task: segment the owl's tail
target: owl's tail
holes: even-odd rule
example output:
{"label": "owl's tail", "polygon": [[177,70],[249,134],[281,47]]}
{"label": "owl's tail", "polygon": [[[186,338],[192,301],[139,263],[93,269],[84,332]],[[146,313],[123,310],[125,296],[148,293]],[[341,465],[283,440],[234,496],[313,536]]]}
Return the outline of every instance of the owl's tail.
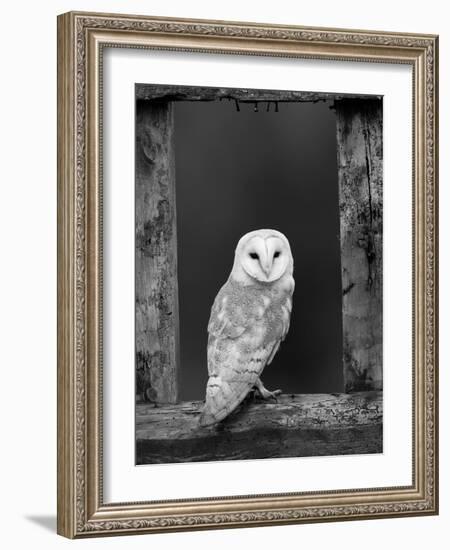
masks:
{"label": "owl's tail", "polygon": [[203,427],[211,426],[218,423],[219,421],[212,413],[207,410],[206,405],[205,408],[199,418],[199,425]]}
{"label": "owl's tail", "polygon": [[223,381],[219,378],[215,377],[208,380],[205,406],[199,419],[199,423],[201,427],[211,426],[218,423],[226,418],[229,414],[233,412],[246,396],[251,388],[253,384],[233,384]]}

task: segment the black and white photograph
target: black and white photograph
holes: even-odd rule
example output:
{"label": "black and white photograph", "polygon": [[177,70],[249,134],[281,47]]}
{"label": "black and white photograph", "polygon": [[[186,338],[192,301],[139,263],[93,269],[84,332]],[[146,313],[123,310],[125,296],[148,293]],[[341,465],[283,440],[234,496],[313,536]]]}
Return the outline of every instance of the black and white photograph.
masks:
{"label": "black and white photograph", "polygon": [[136,404],[135,416],[136,464],[175,463],[383,453],[383,310],[383,97],[303,91],[195,87],[141,83],[135,85],[135,370]]}

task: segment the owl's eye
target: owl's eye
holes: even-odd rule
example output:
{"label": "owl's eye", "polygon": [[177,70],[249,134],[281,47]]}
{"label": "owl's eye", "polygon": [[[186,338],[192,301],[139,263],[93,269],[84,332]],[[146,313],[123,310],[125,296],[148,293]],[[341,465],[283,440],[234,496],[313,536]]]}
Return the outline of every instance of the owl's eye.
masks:
{"label": "owl's eye", "polygon": [[274,258],[278,258],[280,256],[280,252],[278,251],[277,250],[274,254]]}
{"label": "owl's eye", "polygon": [[252,253],[249,254],[249,256],[253,259],[259,259],[259,257],[257,253],[252,252]]}

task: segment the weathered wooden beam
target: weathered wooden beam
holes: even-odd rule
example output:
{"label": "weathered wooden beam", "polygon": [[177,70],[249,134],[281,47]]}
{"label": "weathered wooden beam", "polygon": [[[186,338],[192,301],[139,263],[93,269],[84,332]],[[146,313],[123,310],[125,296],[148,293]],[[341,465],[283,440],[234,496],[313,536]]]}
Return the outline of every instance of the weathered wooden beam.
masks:
{"label": "weathered wooden beam", "polygon": [[302,102],[329,101],[346,98],[372,98],[375,96],[348,94],[335,94],[331,93],[279,90],[247,89],[202,87],[167,85],[143,84],[140,83],[136,85],[136,98],[144,100],[183,101],[212,101],[224,99],[236,100],[240,102],[268,101],[271,102]]}
{"label": "weathered wooden beam", "polygon": [[364,392],[349,394],[328,394],[282,395],[277,402],[261,402],[248,398],[237,411],[217,426],[199,427],[198,420],[204,402],[187,402],[172,406],[156,407],[152,404],[136,404],[136,450],[137,464],[207,461],[237,459],[273,458],[375,453],[382,453],[382,392]]}
{"label": "weathered wooden beam", "polygon": [[337,126],[337,140],[340,222],[343,316],[343,360],[345,391],[357,391],[382,389],[382,227],[383,198],[382,189],[383,166],[382,117],[382,101],[374,99],[361,101],[345,99],[335,102]]}
{"label": "weathered wooden beam", "polygon": [[173,126],[173,109],[171,103],[136,101],[136,150],[135,154],[136,172],[135,206],[136,214],[135,266],[136,300],[136,391],[155,403],[173,403],[177,402],[178,384],[178,300],[176,242],[176,219]]}

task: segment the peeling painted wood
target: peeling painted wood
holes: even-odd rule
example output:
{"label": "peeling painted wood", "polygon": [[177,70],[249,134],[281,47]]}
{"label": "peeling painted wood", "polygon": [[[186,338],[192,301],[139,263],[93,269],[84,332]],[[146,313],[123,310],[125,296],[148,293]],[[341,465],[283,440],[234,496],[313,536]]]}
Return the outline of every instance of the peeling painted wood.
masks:
{"label": "peeling painted wood", "polygon": [[136,405],[136,455],[138,464],[246,459],[378,453],[382,452],[382,428],[383,410],[382,392],[364,392],[348,394],[327,394],[283,395],[278,398],[278,402],[261,402],[249,397],[238,410],[217,426],[199,427],[198,420],[204,403],[199,401],[181,403],[177,405],[157,407],[142,403]]}
{"label": "peeling painted wood", "polygon": [[136,229],[135,252],[136,314],[136,392],[150,401],[158,403],[176,403],[178,390],[178,307],[176,237],[176,219],[173,126],[173,109],[171,103],[136,101],[136,188],[135,209]]}
{"label": "peeling painted wood", "polygon": [[[329,101],[347,98],[357,98],[361,99],[374,97],[376,96],[347,94],[337,94],[318,92],[292,91],[284,90],[243,89],[212,87],[198,87],[186,86],[143,84],[140,83],[136,85],[136,98],[146,100],[179,101],[211,101],[227,99],[242,102],[276,102],[280,103],[285,102],[306,102]],[[275,105],[268,108],[275,109]]]}
{"label": "peeling painted wood", "polygon": [[346,391],[357,391],[382,389],[382,262],[383,201],[382,188],[383,166],[382,119],[382,100],[347,100],[335,101],[337,127],[338,171],[339,188],[343,318],[343,347],[344,377]]}

